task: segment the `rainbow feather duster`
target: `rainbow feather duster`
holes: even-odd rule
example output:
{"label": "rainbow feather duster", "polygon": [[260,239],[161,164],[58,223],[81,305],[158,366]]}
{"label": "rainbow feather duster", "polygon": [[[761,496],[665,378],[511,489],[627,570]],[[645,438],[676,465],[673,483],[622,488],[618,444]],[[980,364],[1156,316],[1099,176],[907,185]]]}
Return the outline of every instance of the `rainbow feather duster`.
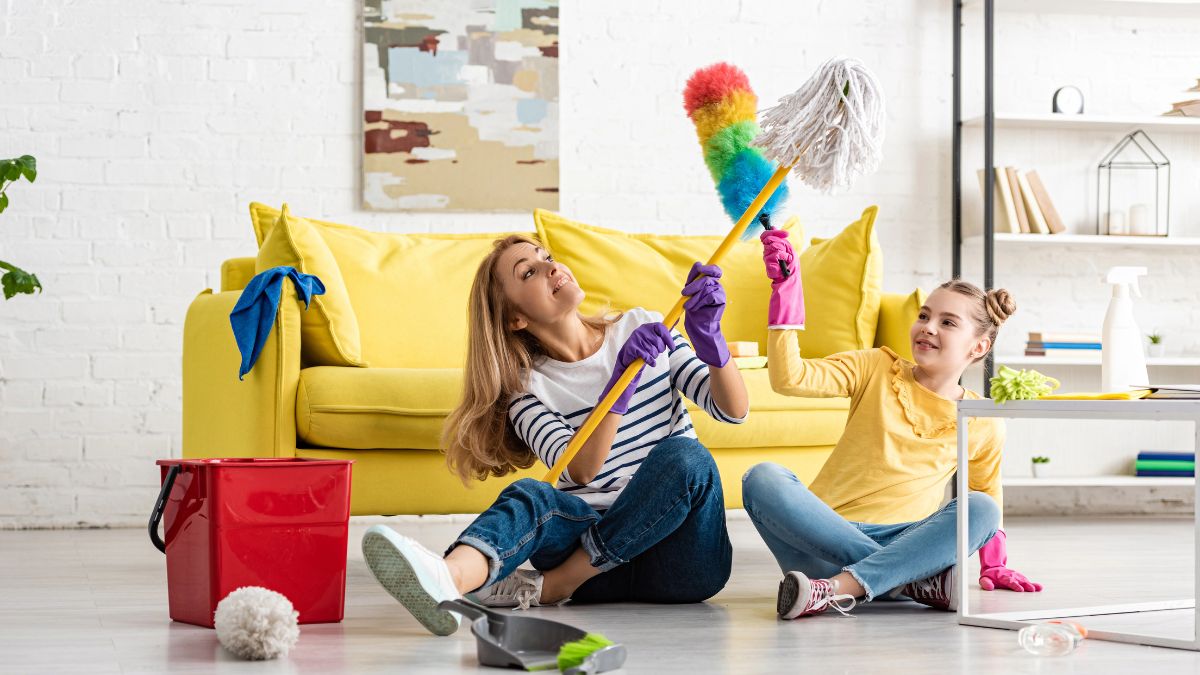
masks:
{"label": "rainbow feather duster", "polygon": [[[776,165],[750,144],[761,131],[756,120],[757,99],[744,72],[732,65],[722,62],[697,70],[688,81],[684,93],[684,107],[695,126],[706,164],[716,184],[724,209],[735,223],[740,218],[775,171]],[[787,199],[787,186],[783,183],[755,216],[754,223],[769,228],[772,215]],[[743,240],[758,236],[759,228],[752,225],[742,235]]]}

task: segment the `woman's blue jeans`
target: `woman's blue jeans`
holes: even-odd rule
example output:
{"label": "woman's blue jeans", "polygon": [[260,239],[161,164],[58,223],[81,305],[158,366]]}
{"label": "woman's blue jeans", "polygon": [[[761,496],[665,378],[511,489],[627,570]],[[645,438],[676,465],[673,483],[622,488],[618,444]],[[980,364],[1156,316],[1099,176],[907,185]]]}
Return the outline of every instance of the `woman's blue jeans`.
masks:
{"label": "woman's blue jeans", "polygon": [[[881,525],[848,521],[819,499],[789,470],[777,464],[763,463],[751,468],[743,478],[743,501],[748,514],[783,571],[799,571],[812,578],[830,578],[842,571],[848,572],[866,589],[866,601],[885,594],[910,582],[930,577],[954,565],[956,556],[957,501],[953,500],[929,517],[917,522]],[[970,492],[968,516],[969,550],[975,552],[994,535],[999,525],[1000,509],[991,497],[981,492]]]}
{"label": "woman's blue jeans", "polygon": [[573,602],[637,601],[667,603],[701,602],[721,591],[730,576],[732,550],[726,526],[722,487],[716,465],[709,451],[695,439],[674,436],[656,445],[610,508],[601,514],[578,497],[532,479],[522,479],[505,488],[494,503],[460,535],[455,545],[466,544],[482,552],[491,562],[486,586],[506,577],[528,559],[539,571],[556,568],[581,546],[601,573],[582,584],[571,597]]}

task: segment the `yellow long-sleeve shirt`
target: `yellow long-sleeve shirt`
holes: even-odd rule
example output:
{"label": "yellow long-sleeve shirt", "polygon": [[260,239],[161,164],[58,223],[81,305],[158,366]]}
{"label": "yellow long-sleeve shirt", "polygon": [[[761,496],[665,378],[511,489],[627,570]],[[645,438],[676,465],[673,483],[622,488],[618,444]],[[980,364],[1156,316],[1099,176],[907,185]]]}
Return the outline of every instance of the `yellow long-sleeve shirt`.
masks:
{"label": "yellow long-sleeve shirt", "polygon": [[[847,520],[879,524],[916,521],[935,513],[944,498],[946,484],[956,466],[956,401],[943,398],[915,381],[912,363],[886,347],[841,353],[818,359],[802,359],[794,330],[771,330],[768,340],[768,368],[773,390],[786,395],[809,397],[850,397],[850,410],[845,431],[809,489]],[[1000,463],[1005,434],[1003,421],[995,418],[969,419],[969,489],[986,492],[1001,504]],[[977,400],[981,396],[966,389],[964,397]]]}

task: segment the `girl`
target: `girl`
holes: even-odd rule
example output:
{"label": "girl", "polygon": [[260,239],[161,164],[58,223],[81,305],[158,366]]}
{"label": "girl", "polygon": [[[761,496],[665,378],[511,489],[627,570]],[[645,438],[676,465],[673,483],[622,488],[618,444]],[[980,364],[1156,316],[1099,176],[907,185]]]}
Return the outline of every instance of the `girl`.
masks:
{"label": "girl", "polygon": [[[784,620],[819,613],[832,606],[843,614],[853,608],[857,598],[906,597],[944,610],[956,610],[954,571],[956,539],[956,500],[939,509],[945,486],[956,466],[956,400],[981,398],[957,384],[966,368],[990,352],[1001,324],[1016,310],[1007,290],[982,291],[970,283],[955,280],[941,285],[929,296],[910,332],[915,364],[884,348],[839,353],[823,359],[802,359],[793,329],[804,326],[803,294],[798,273],[785,279],[780,273],[780,260],[796,271],[795,254],[782,230],[763,232],[764,258],[772,286],[769,320],[768,361],[772,388],[784,395],[851,398],[846,430],[810,487],[781,465],[765,463],[754,466],[743,478],[745,508],[785,574],[777,595],[777,612]],[[969,547],[980,552],[982,588],[1002,587],[1015,591],[1038,591],[1042,588],[1006,566],[1005,537],[1000,524],[1000,462],[1005,429],[998,418],[971,419],[969,482]]]}
{"label": "girl", "polygon": [[[673,603],[700,602],[719,592],[729,577],[731,558],[720,479],[710,452],[699,443],[679,392],[721,421],[740,424],[748,414],[747,393],[719,328],[725,301],[718,267],[694,265],[682,293],[687,296],[685,326],[693,344],[661,323],[661,315],[638,308],[614,317],[582,317],[577,310],[585,295],[569,271],[530,238],[513,235],[499,241],[477,270],[469,300],[469,339],[463,402],[448,418],[444,434],[448,465],[463,479],[502,476],[541,460],[548,468],[558,460],[576,430],[629,364],[640,357],[647,363],[569,464],[556,486],[526,478],[514,483],[451,544],[443,558],[385,526],[370,527],[363,539],[364,558],[380,583],[434,634],[448,635],[460,625],[457,615],[437,609],[437,602],[475,590],[474,599],[489,606],[525,607],[564,602],[639,601]],[[528,559],[536,570],[517,569]]]}

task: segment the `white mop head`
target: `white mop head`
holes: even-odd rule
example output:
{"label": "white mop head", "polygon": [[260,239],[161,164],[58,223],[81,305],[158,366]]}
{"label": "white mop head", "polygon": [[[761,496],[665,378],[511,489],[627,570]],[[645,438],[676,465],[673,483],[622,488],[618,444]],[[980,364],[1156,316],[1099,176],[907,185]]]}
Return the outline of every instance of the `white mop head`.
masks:
{"label": "white mop head", "polygon": [[862,63],[854,59],[833,58],[823,64],[813,76],[796,92],[783,98],[760,116],[762,131],[752,144],[763,150],[764,155],[784,166],[794,165],[793,171],[805,184],[824,192],[849,185],[856,176],[876,170],[880,159],[883,140],[884,103],[878,82]]}
{"label": "white mop head", "polygon": [[261,587],[242,587],[228,594],[216,607],[214,621],[217,638],[221,645],[239,658],[253,660],[264,660],[286,655],[299,638],[298,614],[289,600],[283,594]]}

